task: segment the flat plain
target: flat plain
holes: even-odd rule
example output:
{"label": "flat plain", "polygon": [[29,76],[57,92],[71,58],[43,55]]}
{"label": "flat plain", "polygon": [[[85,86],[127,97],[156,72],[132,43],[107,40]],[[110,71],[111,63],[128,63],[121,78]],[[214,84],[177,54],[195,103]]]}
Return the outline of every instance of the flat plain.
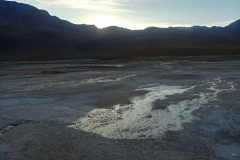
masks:
{"label": "flat plain", "polygon": [[240,159],[240,66],[239,60],[209,62],[178,59],[166,60],[118,60],[101,61],[95,60],[87,62],[62,62],[46,63],[42,62],[34,63],[1,63],[0,69],[0,159],[185,159],[224,159],[235,160]]}

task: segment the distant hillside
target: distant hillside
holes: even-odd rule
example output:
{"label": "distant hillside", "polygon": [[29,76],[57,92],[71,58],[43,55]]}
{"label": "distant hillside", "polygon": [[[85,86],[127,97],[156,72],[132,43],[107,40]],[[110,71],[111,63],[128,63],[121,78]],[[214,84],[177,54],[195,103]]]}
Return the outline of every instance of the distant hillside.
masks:
{"label": "distant hillside", "polygon": [[225,28],[228,32],[229,33],[240,33],[240,20],[238,20],[234,22],[225,27]]}
{"label": "distant hillside", "polygon": [[92,58],[119,58],[124,57],[174,55],[192,55],[215,54],[240,54],[240,20],[236,21],[225,27],[212,27],[210,28],[202,26],[184,27],[174,27],[164,28],[150,27],[143,30],[131,30],[114,26],[99,29],[92,25],[84,25],[86,24],[77,25],[50,15],[47,11],[40,10],[30,5],[2,0],[0,3],[0,61],[6,61],[13,60],[17,61],[30,60],[42,60],[65,59]]}
{"label": "distant hillside", "polygon": [[[5,26],[12,26],[17,27],[22,29],[35,30],[46,30],[64,32],[71,33],[75,33],[82,34],[88,36],[93,34],[91,33],[96,33],[97,29],[97,27],[88,25],[76,25],[64,20],[62,20],[55,16],[51,16],[48,12],[44,10],[40,10],[30,5],[15,2],[5,1],[0,1],[0,25]],[[86,32],[87,30],[88,34]]]}
{"label": "distant hillside", "polygon": [[240,54],[240,41],[239,36],[225,35],[220,35],[218,36],[214,35],[204,36],[200,35],[196,35],[162,34],[149,35],[145,35],[124,35],[112,37],[111,36],[100,39],[87,42],[79,45],[79,50],[87,52],[96,52],[108,55],[119,55],[127,57],[147,56],[163,56],[174,55],[179,56],[183,55],[185,56],[204,55],[208,55],[215,54],[213,55],[222,54]]}

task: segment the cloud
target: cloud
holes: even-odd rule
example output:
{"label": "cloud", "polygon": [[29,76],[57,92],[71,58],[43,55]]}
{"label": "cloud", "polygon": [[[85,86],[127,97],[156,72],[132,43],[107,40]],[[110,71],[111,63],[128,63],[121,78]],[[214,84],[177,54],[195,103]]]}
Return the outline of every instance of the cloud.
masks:
{"label": "cloud", "polygon": [[[50,0],[52,1],[46,0],[35,0],[35,2],[42,6],[60,7],[67,8],[79,8],[89,10],[100,10],[109,11],[128,12],[133,12],[133,11],[122,9],[120,7],[129,2],[129,0],[121,0],[123,1],[117,0]],[[34,1],[30,2],[33,3],[33,2]]]}
{"label": "cloud", "polygon": [[95,5],[93,6],[100,5],[104,5],[111,6],[118,5],[120,4],[113,0],[54,0],[50,1],[46,0],[38,0],[40,3],[50,5],[62,5],[71,6],[88,5]]}
{"label": "cloud", "polygon": [[134,13],[138,13],[141,11],[137,11],[133,9],[125,9],[129,7],[127,6],[133,5],[135,5],[134,6],[144,2],[145,4],[145,2],[154,1],[152,0],[50,0],[52,1],[46,0],[15,0],[18,2],[30,4],[36,6],[40,8],[63,8],[76,9],[95,10],[109,12],[117,12]]}

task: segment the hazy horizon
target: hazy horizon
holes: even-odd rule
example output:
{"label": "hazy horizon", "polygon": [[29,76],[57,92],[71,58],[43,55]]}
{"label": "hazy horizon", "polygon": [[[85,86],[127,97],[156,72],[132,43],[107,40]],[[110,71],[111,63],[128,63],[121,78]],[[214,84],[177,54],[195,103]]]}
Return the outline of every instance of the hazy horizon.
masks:
{"label": "hazy horizon", "polygon": [[52,15],[76,24],[83,24],[94,25],[99,28],[102,28],[110,26],[116,26],[131,29],[144,29],[151,26],[163,28],[174,27],[178,27],[205,26],[209,27],[214,26],[221,26],[223,27],[238,19],[240,14],[240,1],[236,0],[227,1],[223,0],[213,0],[210,2],[206,0],[201,1],[193,0],[184,0],[180,1],[176,0],[137,0],[82,0],[56,0],[52,1],[42,0],[16,0],[16,2],[26,3],[47,11]]}

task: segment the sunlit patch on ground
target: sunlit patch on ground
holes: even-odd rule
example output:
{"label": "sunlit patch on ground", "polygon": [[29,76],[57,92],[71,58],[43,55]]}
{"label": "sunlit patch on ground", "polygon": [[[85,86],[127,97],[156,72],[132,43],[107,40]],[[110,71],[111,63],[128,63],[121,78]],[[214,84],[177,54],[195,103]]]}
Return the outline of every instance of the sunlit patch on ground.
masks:
{"label": "sunlit patch on ground", "polygon": [[[170,102],[174,103],[173,99],[166,97],[173,95],[179,96],[185,92],[188,91],[194,90],[196,86],[186,87],[182,86],[172,86],[160,85],[148,87],[140,87],[135,90],[141,90],[150,91],[144,96],[132,98],[132,104],[126,105],[117,105],[113,106],[113,109],[96,109],[90,112],[84,117],[79,119],[76,124],[71,126],[75,128],[84,130],[84,131],[97,133],[105,137],[117,139],[122,138],[136,139],[141,138],[153,138],[162,137],[166,131],[176,131],[182,129],[184,123],[192,121],[198,119],[192,115],[192,112],[202,107],[209,107],[208,103],[216,100],[217,94],[222,91],[226,90],[230,90],[235,89],[231,83],[225,84],[228,89],[219,89],[218,83],[222,83],[220,78],[216,78],[209,82],[200,84],[198,87],[200,86],[204,92],[197,92],[197,97],[189,100],[183,100],[173,104]],[[156,110],[152,110],[154,102],[159,101],[160,106],[162,100],[168,101],[169,105],[164,109]],[[186,98],[192,95],[190,94],[186,95]]]}

